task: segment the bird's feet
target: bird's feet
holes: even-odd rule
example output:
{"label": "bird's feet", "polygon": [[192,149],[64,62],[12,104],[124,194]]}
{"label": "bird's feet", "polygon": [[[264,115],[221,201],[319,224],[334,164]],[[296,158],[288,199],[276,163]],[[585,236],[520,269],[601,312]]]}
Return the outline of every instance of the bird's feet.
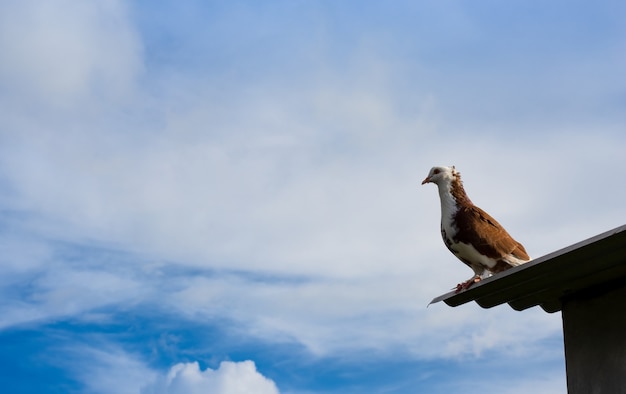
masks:
{"label": "bird's feet", "polygon": [[481,277],[477,275],[464,282],[460,283],[456,286],[455,293],[458,293],[463,290],[467,290],[469,288],[474,284],[479,282],[481,279]]}

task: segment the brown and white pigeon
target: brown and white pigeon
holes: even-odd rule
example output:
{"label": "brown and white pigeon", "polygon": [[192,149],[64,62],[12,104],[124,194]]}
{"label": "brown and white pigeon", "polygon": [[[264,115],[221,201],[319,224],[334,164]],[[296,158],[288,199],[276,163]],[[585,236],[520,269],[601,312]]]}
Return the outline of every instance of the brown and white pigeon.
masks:
{"label": "brown and white pigeon", "polygon": [[531,260],[522,244],[513,239],[503,227],[487,213],[472,203],[464,189],[459,172],[453,167],[433,167],[421,184],[435,183],[438,187],[441,204],[441,231],[443,240],[447,247],[453,254],[474,271],[475,275],[468,280],[457,285],[456,292],[466,289],[481,280],[491,275],[522,264]]}

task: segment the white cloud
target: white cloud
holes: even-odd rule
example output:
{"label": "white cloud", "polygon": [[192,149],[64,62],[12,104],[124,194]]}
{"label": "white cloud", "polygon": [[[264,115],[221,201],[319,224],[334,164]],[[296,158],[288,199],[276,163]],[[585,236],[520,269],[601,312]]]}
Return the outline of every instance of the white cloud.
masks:
{"label": "white cloud", "polygon": [[227,361],[221,362],[219,367],[215,370],[208,368],[204,372],[200,370],[198,362],[180,363],[171,367],[167,374],[158,378],[156,382],[142,389],[141,394],[246,394],[250,393],[261,394],[278,394],[279,392],[274,382],[258,372],[253,361],[248,360],[241,362],[233,362]]}

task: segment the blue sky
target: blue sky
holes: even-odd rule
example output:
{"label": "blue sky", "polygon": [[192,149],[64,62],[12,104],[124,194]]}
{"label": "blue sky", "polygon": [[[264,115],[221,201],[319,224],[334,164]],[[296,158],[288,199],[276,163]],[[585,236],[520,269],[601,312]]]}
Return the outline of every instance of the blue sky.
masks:
{"label": "blue sky", "polygon": [[0,0],[0,385],[13,393],[266,394],[371,393],[566,393],[560,316],[534,308],[520,313],[505,306],[484,310],[471,303],[457,308],[426,304],[472,274],[446,250],[439,236],[439,202],[434,187],[419,185],[432,165],[457,165],[471,199],[498,219],[535,258],[623,224],[626,218],[624,177],[626,136],[626,32],[623,2],[541,1],[267,1],[30,1]]}

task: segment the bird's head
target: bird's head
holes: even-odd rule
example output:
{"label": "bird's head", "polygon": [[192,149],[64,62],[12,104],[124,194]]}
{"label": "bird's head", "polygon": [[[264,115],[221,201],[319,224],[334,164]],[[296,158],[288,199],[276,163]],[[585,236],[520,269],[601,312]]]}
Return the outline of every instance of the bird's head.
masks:
{"label": "bird's head", "polygon": [[434,183],[440,186],[444,184],[448,184],[453,181],[454,177],[460,177],[460,174],[456,170],[454,166],[449,167],[441,166],[436,166],[431,169],[427,177],[423,180],[421,184],[423,185],[427,183]]}

